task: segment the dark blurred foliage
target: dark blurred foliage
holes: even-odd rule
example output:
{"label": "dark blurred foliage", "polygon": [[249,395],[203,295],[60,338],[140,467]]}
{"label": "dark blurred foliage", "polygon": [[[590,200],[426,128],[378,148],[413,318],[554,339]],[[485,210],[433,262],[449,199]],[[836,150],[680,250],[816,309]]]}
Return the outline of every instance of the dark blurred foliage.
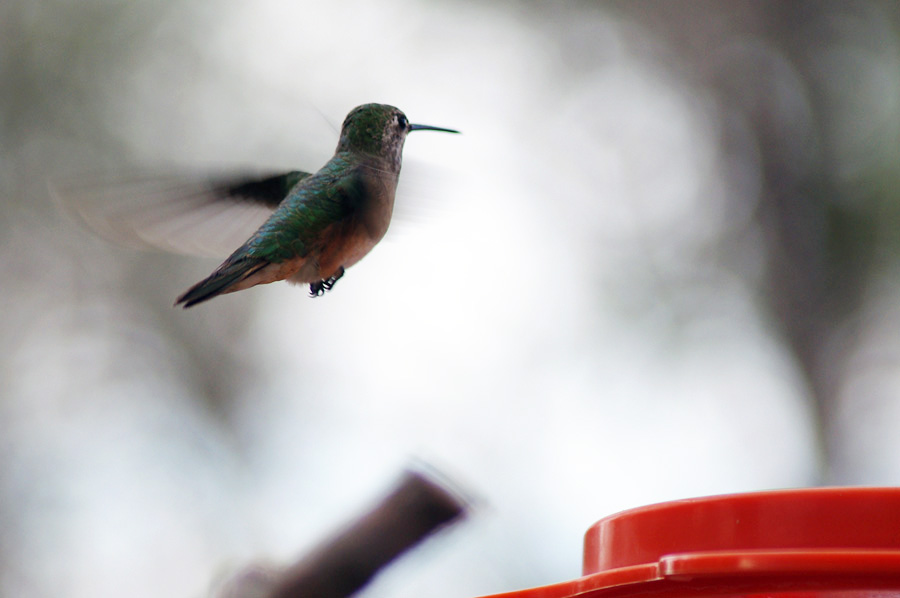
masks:
{"label": "dark blurred foliage", "polygon": [[[196,84],[193,72],[207,72],[214,78],[220,75],[200,46],[201,39],[187,33],[194,24],[209,21],[215,8],[202,2],[126,3],[112,1],[35,3],[13,0],[0,6],[0,79],[3,83],[0,99],[0,191],[5,199],[0,209],[7,213],[0,223],[0,239],[30,238],[41,239],[47,243],[42,252],[23,251],[15,267],[17,287],[28,288],[28,278],[50,279],[65,267],[57,298],[69,303],[77,312],[91,291],[83,286],[104,283],[93,279],[104,263],[111,271],[108,276],[125,276],[124,288],[139,290],[131,298],[146,321],[153,320],[182,362],[182,370],[203,390],[198,397],[218,397],[207,404],[213,415],[234,395],[244,362],[234,355],[241,349],[226,339],[246,328],[244,318],[229,318],[210,335],[199,333],[196,321],[176,324],[170,317],[169,291],[156,284],[184,267],[184,261],[174,256],[113,250],[103,243],[81,247],[79,238],[55,233],[66,216],[47,196],[48,181],[78,173],[112,172],[133,167],[136,162],[171,166],[190,159],[190,149],[179,136],[178,122],[146,123],[158,131],[160,149],[142,152],[134,147],[133,128],[121,126],[121,98],[129,90],[148,84],[139,69],[163,69],[164,87],[147,89],[147,101],[178,118],[190,118],[189,110],[179,108]],[[116,319],[115,312],[101,306],[91,306],[99,319]],[[53,261],[54,254],[75,258],[75,270]],[[134,264],[123,271],[117,271],[121,259]],[[34,306],[26,302],[17,306],[25,312]],[[142,123],[128,123],[141,129]]]}
{"label": "dark blurred foliage", "polygon": [[[756,156],[731,155],[735,176],[740,176],[742,161],[759,160],[762,177],[754,219],[765,240],[767,271],[760,292],[771,311],[774,324],[794,355],[807,380],[818,421],[823,462],[823,482],[839,483],[854,477],[839,467],[844,444],[855,440],[842,437],[837,404],[861,323],[859,311],[867,290],[896,267],[898,210],[898,87],[900,6],[893,2],[840,2],[709,2],[620,4],[622,10],[637,10],[640,18],[677,44],[695,76],[715,90],[726,116],[721,142],[722,152],[746,151],[745,135],[751,135]],[[750,131],[727,127],[739,118]]]}
{"label": "dark blurred foliage", "polygon": [[[734,193],[730,228],[724,228],[712,251],[724,258],[722,263],[749,280],[755,275],[740,255],[748,234],[761,233],[766,257],[765,277],[759,281],[760,300],[768,307],[775,331],[791,350],[807,382],[819,437],[823,483],[860,482],[842,455],[857,434],[842,435],[839,404],[863,323],[860,312],[867,290],[893,279],[898,247],[900,128],[898,111],[900,71],[900,6],[896,2],[862,1],[632,1],[605,2],[580,2],[580,12],[605,11],[645,26],[658,36],[666,53],[661,59],[688,84],[714,93],[721,120],[719,147],[729,171],[725,174]],[[570,19],[554,19],[555,8],[536,9],[526,5],[534,27],[546,28],[548,22],[562,25],[552,29],[566,61],[574,70],[589,73],[593,65],[585,36],[592,35],[574,10]],[[756,167],[762,175],[758,181],[747,173]],[[852,397],[844,397],[848,411],[854,410]]]}

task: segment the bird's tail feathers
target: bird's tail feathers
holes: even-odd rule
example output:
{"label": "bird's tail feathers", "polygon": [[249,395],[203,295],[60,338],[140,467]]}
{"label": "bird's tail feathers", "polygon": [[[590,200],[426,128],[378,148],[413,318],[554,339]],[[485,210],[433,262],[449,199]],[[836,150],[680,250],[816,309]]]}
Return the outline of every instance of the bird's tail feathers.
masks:
{"label": "bird's tail feathers", "polygon": [[246,257],[224,263],[208,277],[193,286],[176,299],[175,305],[182,305],[186,308],[208,300],[216,296],[238,290],[240,288],[233,288],[239,283],[265,267],[269,263],[266,259]]}

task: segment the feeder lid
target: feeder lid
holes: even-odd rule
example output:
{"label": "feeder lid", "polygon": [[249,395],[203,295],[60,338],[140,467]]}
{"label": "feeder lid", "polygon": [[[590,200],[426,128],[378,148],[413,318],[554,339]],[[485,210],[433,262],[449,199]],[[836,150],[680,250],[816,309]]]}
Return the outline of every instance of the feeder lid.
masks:
{"label": "feeder lid", "polygon": [[900,598],[900,488],[812,488],[717,496],[667,502],[629,510],[604,518],[589,528],[585,536],[583,577],[558,584],[497,595],[490,598],[681,598],[757,596],[791,598]]}

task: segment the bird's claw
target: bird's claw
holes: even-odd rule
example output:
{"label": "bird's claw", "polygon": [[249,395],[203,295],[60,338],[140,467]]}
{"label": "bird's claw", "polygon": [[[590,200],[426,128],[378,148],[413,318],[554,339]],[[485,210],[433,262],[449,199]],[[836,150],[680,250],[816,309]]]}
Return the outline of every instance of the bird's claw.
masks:
{"label": "bird's claw", "polygon": [[310,297],[317,297],[323,295],[326,291],[330,291],[338,280],[344,275],[344,268],[340,267],[336,273],[327,279],[322,280],[309,284],[310,293]]}

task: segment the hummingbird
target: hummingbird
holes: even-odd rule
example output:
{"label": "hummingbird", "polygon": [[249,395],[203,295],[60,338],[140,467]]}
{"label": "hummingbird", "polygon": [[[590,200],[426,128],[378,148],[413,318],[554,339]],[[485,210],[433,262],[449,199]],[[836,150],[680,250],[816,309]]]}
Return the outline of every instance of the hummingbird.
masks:
{"label": "hummingbird", "polygon": [[[297,170],[275,175],[233,178],[204,185],[203,190],[185,191],[196,186],[192,180],[164,180],[153,177],[136,185],[132,180],[121,190],[105,189],[106,198],[134,195],[147,200],[135,210],[119,205],[117,215],[78,204],[78,198],[89,198],[91,190],[71,190],[57,196],[75,196],[74,211],[92,228],[104,236],[126,243],[180,251],[193,241],[188,229],[199,224],[223,234],[228,229],[245,230],[237,220],[266,218],[247,239],[245,233],[233,243],[246,240],[209,275],[179,296],[174,304],[187,308],[223,294],[281,280],[309,285],[310,296],[317,297],[332,289],[348,268],[367,255],[384,236],[390,224],[406,135],[413,131],[426,130],[459,133],[453,129],[410,123],[405,114],[394,106],[371,103],[353,108],[344,120],[334,156],[315,174]],[[159,196],[158,206],[149,205],[153,195]],[[192,246],[186,253],[202,253]]]}
{"label": "hummingbird", "polygon": [[310,296],[317,297],[330,290],[349,268],[365,256],[385,236],[390,223],[401,165],[402,151],[407,134],[413,131],[426,130],[459,133],[452,129],[410,123],[405,114],[395,107],[381,104],[366,104],[354,108],[344,120],[335,154],[317,173],[309,174],[298,171],[234,185],[228,191],[234,195],[249,195],[277,206],[267,221],[211,274],[178,297],[175,304],[187,308],[217,296],[280,280],[309,284]]}

